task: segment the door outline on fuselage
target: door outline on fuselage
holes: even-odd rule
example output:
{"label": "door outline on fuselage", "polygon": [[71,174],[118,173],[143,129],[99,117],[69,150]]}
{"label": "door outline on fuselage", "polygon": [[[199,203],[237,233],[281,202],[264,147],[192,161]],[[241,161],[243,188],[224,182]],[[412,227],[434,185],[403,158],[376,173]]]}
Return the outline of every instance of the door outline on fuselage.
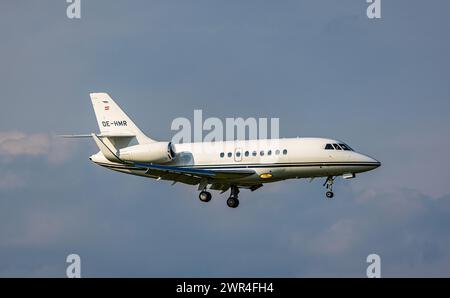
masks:
{"label": "door outline on fuselage", "polygon": [[[241,162],[242,160],[242,149],[240,148],[236,148],[234,154],[234,158],[236,162]],[[238,155],[237,153],[239,153],[239,157]]]}

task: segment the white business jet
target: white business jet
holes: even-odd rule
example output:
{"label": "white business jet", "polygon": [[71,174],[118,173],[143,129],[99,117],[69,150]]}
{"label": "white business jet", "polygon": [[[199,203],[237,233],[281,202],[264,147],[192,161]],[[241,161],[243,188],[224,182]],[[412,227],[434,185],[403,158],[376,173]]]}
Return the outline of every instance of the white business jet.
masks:
{"label": "white business jet", "polygon": [[98,153],[90,157],[91,161],[106,168],[119,172],[161,180],[165,180],[193,185],[198,185],[199,199],[203,202],[209,202],[212,196],[208,190],[217,190],[223,193],[230,189],[230,195],[227,201],[228,207],[235,208],[239,205],[238,195],[241,189],[257,190],[266,183],[290,179],[325,177],[326,197],[331,199],[334,195],[332,189],[335,178],[341,176],[345,179],[355,178],[355,174],[372,170],[380,166],[380,162],[370,157],[354,151],[349,145],[337,140],[321,138],[292,138],[288,139],[231,141],[173,144],[168,141],[157,141],[147,137],[106,93],[92,93],[90,95],[100,130],[100,134],[93,133],[88,135],[65,135],[71,138],[92,137],[100,149]]}

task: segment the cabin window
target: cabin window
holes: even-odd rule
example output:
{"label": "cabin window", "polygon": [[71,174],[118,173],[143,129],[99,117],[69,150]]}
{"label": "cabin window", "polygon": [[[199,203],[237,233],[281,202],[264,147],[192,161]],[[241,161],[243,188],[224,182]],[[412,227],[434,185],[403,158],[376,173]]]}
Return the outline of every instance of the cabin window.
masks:
{"label": "cabin window", "polygon": [[283,155],[287,155],[287,151],[288,153],[287,149],[284,149],[283,151]]}
{"label": "cabin window", "polygon": [[257,156],[257,152],[255,151],[253,151],[252,154],[252,156]]}
{"label": "cabin window", "polygon": [[224,152],[221,152],[220,155],[221,159],[222,158],[225,156]]}
{"label": "cabin window", "polygon": [[326,144],[325,149],[326,150],[334,150],[333,146],[330,144]]}
{"label": "cabin window", "polygon": [[275,152],[276,155],[280,155],[280,150],[277,149]]}
{"label": "cabin window", "polygon": [[260,156],[264,156],[264,151],[262,149],[260,152]]}
{"label": "cabin window", "polygon": [[267,154],[270,156],[272,155],[272,150],[269,150]]}
{"label": "cabin window", "polygon": [[245,156],[248,157],[249,155],[249,151],[245,151]]}
{"label": "cabin window", "polygon": [[342,150],[339,146],[338,144],[333,144],[333,147],[337,150]]}
{"label": "cabin window", "polygon": [[241,152],[237,151],[239,152],[236,152],[236,157],[240,157],[241,156]]}
{"label": "cabin window", "polygon": [[228,152],[227,156],[230,157],[232,157],[232,153],[230,152]]}

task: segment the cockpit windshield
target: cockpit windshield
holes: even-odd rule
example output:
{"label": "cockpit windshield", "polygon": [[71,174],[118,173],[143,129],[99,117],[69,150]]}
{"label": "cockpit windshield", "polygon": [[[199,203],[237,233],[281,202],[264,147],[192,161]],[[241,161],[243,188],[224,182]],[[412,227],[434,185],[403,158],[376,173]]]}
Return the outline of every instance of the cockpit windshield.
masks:
{"label": "cockpit windshield", "polygon": [[338,150],[353,151],[353,149],[349,146],[348,145],[343,143],[339,143],[339,144],[334,143],[332,144],[326,144],[324,148],[326,150]]}
{"label": "cockpit windshield", "polygon": [[342,143],[340,144],[339,144],[342,149],[345,150],[350,151],[354,151],[347,145]]}

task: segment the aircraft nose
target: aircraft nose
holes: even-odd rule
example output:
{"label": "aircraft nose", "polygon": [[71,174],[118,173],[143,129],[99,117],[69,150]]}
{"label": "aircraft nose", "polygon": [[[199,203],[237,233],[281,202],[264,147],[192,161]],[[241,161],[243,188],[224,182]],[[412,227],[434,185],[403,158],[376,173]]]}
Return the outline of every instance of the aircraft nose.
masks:
{"label": "aircraft nose", "polygon": [[362,163],[362,164],[366,171],[375,169],[381,166],[381,162],[367,155],[359,153],[354,153],[355,161]]}
{"label": "aircraft nose", "polygon": [[372,158],[374,165],[375,168],[377,168],[381,166],[381,162],[377,160]]}
{"label": "aircraft nose", "polygon": [[367,156],[364,157],[368,160],[366,161],[369,162],[373,168],[373,169],[377,168],[381,166],[381,162],[371,157]]}

